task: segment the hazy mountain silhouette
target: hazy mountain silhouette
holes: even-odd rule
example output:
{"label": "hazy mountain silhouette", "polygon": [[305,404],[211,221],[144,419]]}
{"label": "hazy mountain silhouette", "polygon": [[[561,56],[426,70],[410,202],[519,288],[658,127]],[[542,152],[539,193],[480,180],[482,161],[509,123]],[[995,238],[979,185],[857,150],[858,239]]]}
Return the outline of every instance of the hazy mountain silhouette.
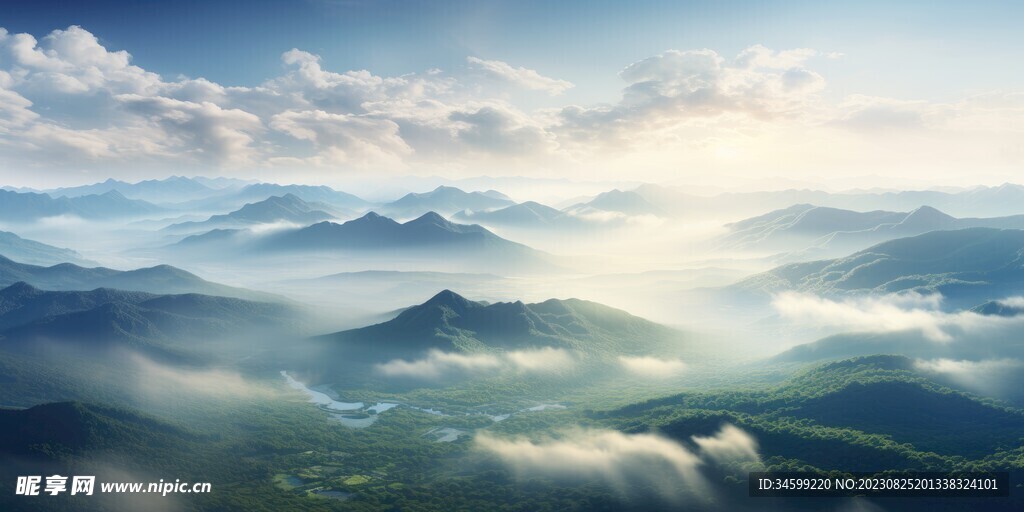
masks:
{"label": "hazy mountain silhouette", "polygon": [[515,204],[512,200],[496,191],[478,192],[466,192],[458,188],[446,186],[440,186],[432,191],[424,193],[410,193],[397,200],[380,207],[379,211],[391,217],[408,218],[420,216],[428,212],[437,212],[444,215],[449,215],[464,210],[470,210],[474,211],[501,208]]}
{"label": "hazy mountain silhouette", "polygon": [[181,269],[166,265],[123,271],[101,267],[87,268],[68,263],[47,267],[18,263],[0,255],[0,286],[9,286],[19,281],[23,281],[40,288],[51,290],[89,290],[102,287],[153,293],[199,293],[256,300],[281,300],[281,298],[270,294],[222,285],[204,280],[195,275]]}
{"label": "hazy mountain silhouette", "polygon": [[913,290],[927,293],[940,292],[946,297],[945,306],[952,308],[970,307],[988,300],[998,299],[1024,292],[1024,230],[970,228],[950,231],[935,231],[916,236],[887,241],[842,258],[784,265],[770,271],[753,276],[734,285],[730,289],[771,293],[786,290],[795,290],[823,295],[841,295],[853,293],[888,293]]}
{"label": "hazy mountain silhouette", "polygon": [[727,225],[731,232],[720,239],[720,248],[730,250],[785,251],[804,251],[806,257],[843,254],[891,239],[912,236],[938,230],[948,230],[981,227],[1024,229],[1024,215],[1006,217],[957,219],[929,206],[922,206],[909,212],[897,212],[879,211],[861,212],[808,205],[796,205]]}
{"label": "hazy mountain silhouette", "polygon": [[273,196],[259,202],[247,204],[241,208],[228,214],[211,216],[208,220],[197,222],[183,222],[166,227],[163,231],[174,232],[192,232],[219,229],[242,228],[253,225],[282,222],[303,225],[307,225],[336,217],[327,211],[332,209],[327,205],[307,202],[293,194],[289,193],[282,196]]}
{"label": "hazy mountain silhouette", "polygon": [[661,216],[665,213],[662,209],[650,202],[642,195],[635,191],[624,191],[616,189],[600,194],[588,202],[578,204],[568,207],[564,211],[579,215],[593,214],[599,212],[605,212],[618,213],[631,216],[642,215],[652,215]]}
{"label": "hazy mountain silhouette", "polygon": [[35,241],[22,238],[13,233],[0,231],[0,254],[20,262],[36,265],[53,265],[65,262],[86,265],[91,263],[74,250],[56,247]]}
{"label": "hazy mountain silhouette", "polygon": [[471,222],[478,222],[485,225],[529,229],[539,229],[569,227],[581,227],[587,225],[582,219],[545,205],[533,201],[529,201],[498,209],[481,211],[465,210],[455,213],[451,218],[458,221]]}
{"label": "hazy mountain silhouette", "polygon": [[128,199],[115,189],[104,193],[72,197],[62,197],[54,198],[46,194],[26,192],[16,192],[0,189],[0,220],[22,222],[33,221],[41,218],[70,215],[92,220],[125,220],[166,211],[165,209],[144,201]]}
{"label": "hazy mountain silhouette", "polygon": [[112,191],[116,191],[128,198],[144,200],[155,203],[170,203],[191,200],[223,193],[218,187],[211,187],[196,179],[179,176],[172,176],[162,180],[148,180],[132,183],[111,179],[95,184],[72,187],[59,188],[45,191],[53,197],[76,197],[97,194],[102,194]]}

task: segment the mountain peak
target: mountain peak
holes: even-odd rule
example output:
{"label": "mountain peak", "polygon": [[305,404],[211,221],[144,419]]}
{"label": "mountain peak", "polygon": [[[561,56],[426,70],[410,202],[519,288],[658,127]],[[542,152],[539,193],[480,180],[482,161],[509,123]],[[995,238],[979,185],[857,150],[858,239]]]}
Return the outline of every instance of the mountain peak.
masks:
{"label": "mountain peak", "polygon": [[40,293],[41,291],[37,288],[23,281],[19,281],[1,290],[0,289],[0,294],[7,297],[33,295]]}
{"label": "mountain peak", "polygon": [[469,304],[469,300],[454,292],[448,289],[444,289],[423,304],[424,305],[436,305],[463,308]]}
{"label": "mountain peak", "polygon": [[430,211],[417,218],[406,223],[410,225],[434,225],[443,227],[447,227],[451,226],[451,223],[441,215],[433,211]]}

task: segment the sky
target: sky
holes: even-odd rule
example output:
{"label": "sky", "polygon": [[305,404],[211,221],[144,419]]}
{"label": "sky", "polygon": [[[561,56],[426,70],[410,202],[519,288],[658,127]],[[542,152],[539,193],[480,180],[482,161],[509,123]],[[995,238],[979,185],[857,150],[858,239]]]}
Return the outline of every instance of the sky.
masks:
{"label": "sky", "polygon": [[1024,6],[1010,2],[609,2],[306,0],[290,2],[11,2],[0,6],[0,173],[3,184],[37,186],[94,182],[109,177],[133,180],[180,174],[222,175],[285,182],[342,184],[348,179],[414,175],[456,178],[489,175],[729,186],[757,183],[823,183],[848,187],[968,185],[1014,182],[1024,160],[1024,67],[1017,65],[1024,40],[1017,26]]}

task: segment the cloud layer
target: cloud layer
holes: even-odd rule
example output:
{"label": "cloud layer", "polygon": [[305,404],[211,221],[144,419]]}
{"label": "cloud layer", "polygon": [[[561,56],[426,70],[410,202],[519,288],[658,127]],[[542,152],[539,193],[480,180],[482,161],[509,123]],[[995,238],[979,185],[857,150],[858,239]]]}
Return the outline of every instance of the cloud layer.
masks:
{"label": "cloud layer", "polygon": [[384,376],[421,379],[436,379],[440,378],[512,371],[522,373],[549,374],[559,373],[572,368],[576,359],[567,351],[550,347],[544,347],[539,349],[515,351],[498,354],[466,354],[436,350],[430,350],[424,358],[412,361],[397,359],[376,366],[376,370]]}
{"label": "cloud layer", "polygon": [[[837,56],[808,48],[777,50],[754,44],[732,57],[707,49],[669,50],[624,65],[617,78],[623,84],[620,95],[598,104],[575,104],[569,96],[584,86],[519,65],[471,55],[456,69],[415,71],[386,77],[367,70],[335,71],[317,55],[295,48],[280,55],[283,73],[252,85],[219,84],[200,77],[167,78],[134,63],[126,50],[110,51],[89,30],[73,26],[55,30],[41,39],[0,29],[0,162],[12,169],[30,167],[50,170],[97,169],[179,168],[313,172],[447,172],[484,168],[494,172],[522,174],[556,168],[570,176],[575,172],[613,177],[625,169],[640,179],[657,179],[686,166],[749,170],[762,167],[766,158],[793,171],[849,166],[858,172],[881,157],[906,169],[927,168],[931,172],[969,161],[972,168],[1020,165],[1022,154],[1013,151],[1024,108],[1024,94],[994,91],[945,103],[855,94],[826,100],[827,79],[815,66]],[[546,104],[521,99],[532,94]]]}
{"label": "cloud layer", "polygon": [[630,434],[609,430],[576,430],[563,433],[560,437],[540,440],[498,438],[485,434],[476,437],[476,448],[491,454],[523,475],[544,474],[555,477],[570,478],[599,479],[622,493],[628,493],[631,486],[637,485],[655,488],[664,499],[675,500],[687,494],[709,498],[709,484],[699,469],[708,463],[733,462],[759,462],[756,441],[742,430],[731,425],[725,425],[719,432],[707,437],[692,437],[699,450],[695,452],[674,440],[655,434]]}
{"label": "cloud layer", "polygon": [[784,319],[805,324],[865,332],[885,332],[918,331],[930,340],[938,342],[948,342],[954,340],[957,334],[978,332],[983,329],[997,327],[1023,321],[1012,317],[988,316],[968,311],[950,313],[940,310],[941,295],[924,295],[913,293],[831,300],[814,295],[794,292],[784,292],[774,297],[772,305]]}

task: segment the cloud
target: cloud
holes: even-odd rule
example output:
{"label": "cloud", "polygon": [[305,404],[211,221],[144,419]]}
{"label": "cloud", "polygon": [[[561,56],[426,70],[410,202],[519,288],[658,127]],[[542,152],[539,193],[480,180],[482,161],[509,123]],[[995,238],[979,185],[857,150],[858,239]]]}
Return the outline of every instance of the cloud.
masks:
{"label": "cloud", "polygon": [[647,433],[629,434],[611,430],[581,429],[565,432],[557,437],[537,440],[521,438],[505,439],[484,433],[476,436],[475,449],[492,454],[524,476],[539,474],[565,478],[599,479],[625,495],[632,486],[653,487],[663,498],[675,501],[687,492],[704,499],[711,499],[710,486],[700,469],[709,463],[740,458],[756,461],[756,442],[740,429],[727,424],[717,433],[709,437],[693,437],[701,452],[695,453],[680,443],[660,435]]}
{"label": "cloud", "polygon": [[866,332],[884,332],[919,331],[928,339],[938,342],[947,342],[953,340],[955,334],[1007,323],[1008,319],[1000,317],[986,316],[967,311],[952,313],[943,312],[938,307],[942,299],[941,294],[925,295],[913,293],[835,300],[794,292],[784,292],[774,297],[772,304],[776,311],[785,319],[812,325],[837,327]]}
{"label": "cloud", "polygon": [[558,95],[575,86],[571,82],[543,76],[534,70],[521,67],[514,67],[505,62],[496,60],[485,60],[471,56],[466,58],[471,67],[481,70],[493,77],[527,89],[544,91],[552,95]]}
{"label": "cloud", "polygon": [[618,359],[621,365],[629,372],[638,376],[657,379],[671,378],[681,374],[686,370],[687,366],[683,361],[676,359],[664,359],[648,356],[631,357],[627,356],[620,356]]}
{"label": "cloud", "polygon": [[424,358],[411,361],[396,359],[376,366],[376,370],[385,376],[394,377],[404,377],[420,379],[435,379],[446,377],[505,371],[512,371],[522,373],[550,374],[564,371],[575,364],[575,360],[567,351],[550,347],[544,347],[537,349],[514,351],[496,355],[492,354],[464,354],[452,352],[444,352],[436,349],[429,351]]}
{"label": "cloud", "polygon": [[749,461],[756,462],[760,461],[757,441],[744,431],[730,424],[726,424],[714,435],[705,437],[699,436],[692,437],[692,441],[700,448],[700,453],[707,458],[721,463]]}
{"label": "cloud", "polygon": [[884,166],[935,177],[940,171],[962,177],[962,168],[1017,169],[1022,160],[1017,127],[1024,116],[1024,95],[1018,92],[990,92],[944,103],[853,94],[822,94],[828,83],[814,65],[838,55],[807,48],[775,49],[755,44],[730,57],[711,49],[673,49],[623,64],[620,95],[586,105],[567,101],[533,110],[530,101],[508,93],[506,85],[558,95],[574,92],[572,83],[496,60],[468,57],[464,69],[414,71],[388,76],[365,69],[334,70],[318,55],[296,48],[280,54],[282,72],[256,84],[221,84],[202,77],[164,77],[135,64],[127,50],[107,49],[96,35],[76,25],[40,37],[0,31],[0,164],[9,169],[31,168],[66,173],[101,170],[106,175],[134,176],[142,166],[156,176],[169,169],[271,169],[316,175],[358,169],[450,174],[478,168],[501,175],[550,172],[620,178],[624,171],[637,180],[658,181],[679,177],[680,169],[733,170],[747,175],[767,161],[789,173],[818,177],[822,169],[859,174],[863,168]]}
{"label": "cloud", "polygon": [[974,360],[958,360],[941,358],[929,360],[920,359],[915,361],[914,365],[917,370],[947,379],[969,390],[992,396],[1001,396],[1008,393],[1019,394],[1021,370],[1024,369],[1024,361],[1010,358]]}
{"label": "cloud", "polygon": [[498,357],[487,354],[464,354],[431,350],[425,358],[413,361],[397,359],[376,366],[377,371],[388,377],[406,377],[422,379],[434,379],[457,373],[473,373],[499,370],[503,364]]}
{"label": "cloud", "polygon": [[318,155],[313,161],[320,164],[339,164],[352,163],[361,166],[383,163],[396,167],[401,167],[402,157],[410,154],[414,151],[402,138],[399,132],[399,127],[394,121],[350,114],[331,114],[320,110],[299,112],[290,111],[275,115],[270,122],[270,127],[298,139],[312,142],[318,151]]}
{"label": "cloud", "polygon": [[557,373],[571,367],[575,364],[575,360],[566,350],[549,347],[545,347],[537,349],[514,351],[504,354],[504,358],[519,372],[530,373]]}
{"label": "cloud", "polygon": [[160,129],[168,142],[168,146],[193,156],[198,160],[206,160],[224,164],[243,164],[251,161],[255,158],[254,136],[263,129],[260,119],[251,113],[236,109],[225,109],[211,102],[198,103],[162,97],[149,97],[132,94],[125,94],[116,97],[128,110],[141,116]]}
{"label": "cloud", "polygon": [[138,355],[132,355],[131,359],[135,366],[135,370],[138,376],[137,382],[133,390],[143,398],[150,401],[161,401],[171,396],[179,397],[183,395],[188,395],[218,398],[250,398],[267,397],[271,395],[270,391],[262,385],[248,380],[235,372],[221,369],[183,368],[164,365]]}

